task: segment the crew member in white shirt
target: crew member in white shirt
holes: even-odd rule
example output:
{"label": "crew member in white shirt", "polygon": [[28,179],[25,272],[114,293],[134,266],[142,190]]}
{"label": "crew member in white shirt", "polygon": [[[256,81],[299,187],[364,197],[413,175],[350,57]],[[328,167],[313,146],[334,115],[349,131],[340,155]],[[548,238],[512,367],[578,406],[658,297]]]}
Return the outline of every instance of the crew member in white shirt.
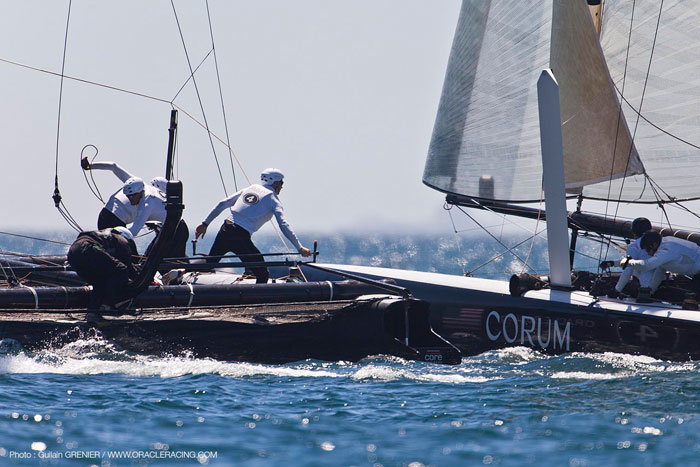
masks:
{"label": "crew member in white shirt", "polygon": [[669,236],[663,237],[657,232],[649,230],[643,235],[640,242],[641,247],[649,254],[649,259],[623,259],[622,264],[623,268],[630,267],[634,269],[635,273],[642,273],[648,271],[653,271],[653,276],[648,282],[640,277],[640,286],[645,287],[650,287],[653,294],[664,279],[667,272],[694,276],[700,273],[700,246],[691,241]]}
{"label": "crew member in white shirt", "polygon": [[[165,209],[165,199],[167,187],[167,180],[162,177],[154,177],[149,185],[145,185],[142,179],[131,174],[116,163],[111,161],[90,163],[86,157],[81,160],[81,165],[84,170],[108,170],[124,182],[124,186],[110,197],[98,217],[98,229],[120,226],[131,224],[128,228],[135,237],[149,220],[164,223],[167,213]],[[184,220],[179,221],[173,240],[166,249],[165,257],[186,257],[186,246],[189,235],[189,230]],[[147,248],[147,254],[154,242]]]}
{"label": "crew member in white shirt", "polygon": [[[626,253],[627,258],[638,260],[644,260],[650,258],[646,251],[642,249],[640,244],[642,235],[652,228],[651,222],[646,218],[640,217],[633,220],[632,225],[632,229],[634,240],[627,246]],[[654,271],[635,272],[634,268],[625,268],[622,272],[615,287],[616,291],[620,294],[632,278],[634,274],[641,283],[651,283]],[[604,261],[601,265],[602,270],[612,266],[620,266],[621,261]]]}
{"label": "crew member in white shirt", "polygon": [[[302,256],[307,257],[311,255],[311,251],[302,246],[294,232],[285,219],[283,207],[278,197],[283,185],[284,176],[278,169],[268,168],[261,173],[262,184],[254,184],[238,192],[219,202],[202,223],[195,229],[195,238],[205,235],[208,226],[224,209],[230,208],[231,214],[220,229],[210,251],[209,256],[219,256],[232,252],[239,256],[241,260],[245,262],[264,263],[264,258],[251,239],[251,235],[262,227],[274,215],[283,233],[290,241]],[[266,283],[269,278],[269,272],[265,266],[256,266],[249,269],[255,275],[257,283]],[[220,259],[211,259],[210,262],[218,262]]]}

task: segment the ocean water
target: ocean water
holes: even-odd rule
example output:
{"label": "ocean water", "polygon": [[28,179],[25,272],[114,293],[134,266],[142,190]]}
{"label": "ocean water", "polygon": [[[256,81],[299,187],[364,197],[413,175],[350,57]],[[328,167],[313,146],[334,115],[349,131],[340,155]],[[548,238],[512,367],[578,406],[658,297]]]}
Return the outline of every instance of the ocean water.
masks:
{"label": "ocean water", "polygon": [[[129,354],[96,337],[32,354],[16,348],[0,357],[0,465],[340,465],[396,466],[447,465],[697,465],[700,452],[700,362],[678,363],[618,354],[571,354],[551,357],[523,348],[494,351],[463,359],[459,366],[441,366],[378,355],[356,363],[344,362],[301,361],[285,365],[266,365],[198,359],[186,354],[160,358]],[[407,236],[399,238],[379,235],[374,237],[330,236],[319,243],[330,251],[324,261],[339,261],[460,273],[490,259],[502,249],[482,236],[459,240],[449,237]],[[0,237],[1,249],[56,253],[62,248]],[[502,271],[518,267],[512,258],[503,257],[497,264]],[[537,262],[547,255],[539,244],[532,253]],[[498,276],[490,266],[478,270],[486,277]]]}

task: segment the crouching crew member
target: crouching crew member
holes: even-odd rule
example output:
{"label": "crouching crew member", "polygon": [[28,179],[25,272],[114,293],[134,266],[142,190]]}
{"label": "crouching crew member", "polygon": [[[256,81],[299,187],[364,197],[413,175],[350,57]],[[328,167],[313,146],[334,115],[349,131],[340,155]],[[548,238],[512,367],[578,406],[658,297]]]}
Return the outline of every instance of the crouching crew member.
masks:
{"label": "crouching crew member", "polygon": [[111,195],[107,202],[99,214],[97,223],[99,231],[111,227],[123,226],[132,223],[136,216],[139,204],[142,202],[144,195],[144,183],[139,177],[133,177],[128,179],[118,191]]}
{"label": "crouching crew member", "polygon": [[[312,251],[302,246],[294,232],[286,221],[283,208],[278,196],[282,188],[284,176],[278,169],[268,168],[261,173],[262,184],[254,184],[242,190],[219,202],[202,223],[196,228],[195,233],[196,239],[204,235],[209,224],[226,208],[231,208],[231,214],[221,227],[210,251],[209,256],[221,256],[231,251],[246,262],[264,263],[264,259],[257,247],[252,242],[251,235],[262,227],[274,215],[283,233],[304,257],[310,256]],[[265,266],[250,267],[251,272],[256,276],[256,283],[267,283],[269,276],[269,272]],[[209,261],[218,263],[219,259],[213,259]]]}
{"label": "crouching crew member", "polygon": [[[645,276],[640,276],[640,286],[645,287],[650,287],[652,293],[656,291],[668,272],[696,277],[700,272],[700,246],[690,241],[670,236],[662,237],[658,232],[650,230],[644,233],[640,241],[641,248],[647,252],[650,258],[641,260],[631,259],[622,259],[622,267],[632,267],[636,272],[654,271],[650,280],[645,280]],[[698,281],[694,279],[694,287],[697,292]]]}
{"label": "crouching crew member", "polygon": [[67,257],[68,261],[78,275],[94,287],[89,304],[89,309],[96,309],[102,305],[113,307],[120,301],[124,299],[132,280],[136,278],[138,271],[137,267],[132,263],[132,256],[137,254],[131,231],[122,226],[96,231],[81,232],[70,248]]}
{"label": "crouching crew member", "polygon": [[[650,258],[647,252],[641,246],[641,238],[644,233],[652,229],[651,221],[644,217],[640,217],[633,220],[632,225],[632,230],[634,239],[626,248],[627,259],[642,260],[646,260]],[[634,274],[642,284],[650,284],[653,280],[654,270],[641,271],[637,271],[633,268],[625,268],[622,272],[615,287],[618,294],[622,294],[624,288],[630,281]],[[600,266],[602,270],[614,266],[620,266],[622,261],[603,261]]]}

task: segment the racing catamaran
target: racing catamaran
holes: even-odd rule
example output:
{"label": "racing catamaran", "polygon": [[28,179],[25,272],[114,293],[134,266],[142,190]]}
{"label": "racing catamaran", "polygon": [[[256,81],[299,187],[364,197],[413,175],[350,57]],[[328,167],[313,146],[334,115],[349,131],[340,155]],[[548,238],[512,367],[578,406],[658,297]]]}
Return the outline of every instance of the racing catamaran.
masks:
{"label": "racing catamaran", "polygon": [[[548,221],[550,275],[516,274],[508,281],[349,265],[292,264],[307,282],[249,285],[231,280],[220,271],[211,275],[196,263],[179,264],[171,284],[161,289],[147,288],[127,308],[139,312],[139,306],[156,303],[155,319],[177,302],[179,316],[194,313],[192,306],[205,295],[207,307],[215,303],[232,310],[236,304],[255,302],[259,310],[277,303],[301,301],[300,308],[309,312],[307,323],[332,314],[318,302],[338,295],[341,290],[361,286],[343,280],[372,281],[372,291],[361,290],[369,299],[379,285],[401,297],[389,315],[373,315],[389,333],[392,344],[428,335],[427,328],[412,329],[409,323],[428,319],[425,307],[417,319],[400,318],[411,296],[429,304],[431,326],[468,355],[506,346],[526,346],[547,352],[614,351],[677,360],[700,359],[700,317],[694,297],[678,287],[666,287],[673,293],[651,302],[611,297],[616,275],[574,269],[576,240],[581,233],[596,233],[604,244],[632,236],[631,222],[605,211],[596,215],[582,211],[582,203],[604,202],[669,207],[697,199],[697,149],[698,130],[692,119],[698,104],[698,49],[700,7],[686,2],[668,0],[659,4],[617,1],[551,0],[540,2],[463,0],[423,180],[426,185],[447,194],[446,203]],[[85,292],[66,286],[43,291],[18,288],[0,291],[0,307],[51,308],[65,314],[65,308],[87,302]],[[412,353],[422,360],[456,361],[448,345],[433,341]],[[662,233],[697,240],[692,232],[658,226]],[[253,311],[244,316],[249,323],[272,322],[264,313]],[[143,324],[126,318],[122,342],[129,342],[129,333]],[[578,198],[577,210],[567,213],[564,196]],[[16,329],[27,329],[32,323],[17,324],[11,312],[5,314]],[[362,340],[365,331],[352,326],[351,337]],[[31,276],[45,280],[46,269],[36,268]],[[546,202],[546,212],[523,204]],[[674,277],[672,284],[687,285],[684,277]],[[203,320],[179,322],[180,329]],[[147,342],[148,332],[140,332],[140,342]],[[209,329],[222,325],[216,318]],[[208,349],[202,338],[197,348]]]}
{"label": "racing catamaran", "polygon": [[[652,300],[629,298],[613,298],[617,275],[574,269],[577,236],[592,233],[603,243],[601,262],[614,239],[632,238],[631,221],[617,216],[617,206],[633,204],[644,206],[677,207],[698,198],[697,180],[700,173],[697,118],[700,59],[698,51],[700,5],[681,1],[650,2],[562,0],[537,1],[463,0],[423,179],[424,184],[446,194],[447,204],[547,221],[550,273],[546,275],[522,272],[505,281],[343,265],[326,266],[375,278],[390,278],[430,303],[434,328],[468,354],[506,346],[525,346],[553,353],[572,351],[613,351],[680,360],[700,358],[700,315],[694,295],[686,290],[691,278],[670,277],[664,294]],[[664,235],[674,235],[700,243],[698,234],[668,226],[653,227]],[[544,69],[551,69],[550,90],[547,97],[537,90]],[[577,209],[568,213],[563,201],[565,194],[578,200]],[[582,203],[604,207],[601,215],[582,211]],[[546,211],[524,205],[545,202]],[[547,152],[560,154],[543,163]],[[558,99],[552,100],[552,88],[558,88]],[[554,114],[554,123],[547,123],[547,115]]]}

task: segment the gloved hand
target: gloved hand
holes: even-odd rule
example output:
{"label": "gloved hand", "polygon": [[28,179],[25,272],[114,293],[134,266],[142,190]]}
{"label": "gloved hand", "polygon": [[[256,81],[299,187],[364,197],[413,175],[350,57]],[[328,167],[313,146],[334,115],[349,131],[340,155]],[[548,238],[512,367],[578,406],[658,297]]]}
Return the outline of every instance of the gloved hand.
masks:
{"label": "gloved hand", "polygon": [[621,268],[624,270],[628,266],[629,262],[632,258],[630,256],[626,256],[628,257],[621,259],[620,264]]}
{"label": "gloved hand", "polygon": [[154,277],[152,281],[152,285],[154,285],[162,287],[164,284],[163,285],[162,275],[158,272],[156,270]]}
{"label": "gloved hand", "polygon": [[82,159],[81,157],[81,166],[83,170],[90,170],[90,164],[87,157],[83,157]]}
{"label": "gloved hand", "polygon": [[599,266],[601,270],[606,270],[614,266],[614,262],[609,260],[605,261],[602,261]]}

